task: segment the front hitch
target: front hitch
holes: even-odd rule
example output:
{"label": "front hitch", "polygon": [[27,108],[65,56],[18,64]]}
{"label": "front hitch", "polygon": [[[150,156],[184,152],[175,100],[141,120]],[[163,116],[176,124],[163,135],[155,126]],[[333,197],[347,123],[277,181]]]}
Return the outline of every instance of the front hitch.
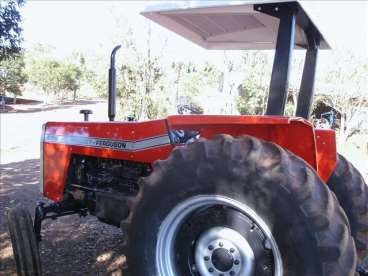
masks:
{"label": "front hitch", "polygon": [[81,216],[86,216],[89,210],[79,202],[74,200],[66,200],[59,202],[46,204],[45,202],[38,202],[35,209],[34,228],[36,238],[38,242],[42,240],[41,233],[42,221],[46,219],[56,219],[56,218],[73,214],[78,214]]}

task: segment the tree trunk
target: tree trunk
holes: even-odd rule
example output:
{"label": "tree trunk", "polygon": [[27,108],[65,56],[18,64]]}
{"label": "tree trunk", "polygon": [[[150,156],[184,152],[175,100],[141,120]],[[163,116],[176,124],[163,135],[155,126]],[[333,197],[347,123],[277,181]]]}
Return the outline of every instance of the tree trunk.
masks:
{"label": "tree trunk", "polygon": [[17,96],[16,94],[13,94],[13,104],[16,104]]}
{"label": "tree trunk", "polygon": [[76,99],[76,90],[73,90],[73,100],[75,103]]}

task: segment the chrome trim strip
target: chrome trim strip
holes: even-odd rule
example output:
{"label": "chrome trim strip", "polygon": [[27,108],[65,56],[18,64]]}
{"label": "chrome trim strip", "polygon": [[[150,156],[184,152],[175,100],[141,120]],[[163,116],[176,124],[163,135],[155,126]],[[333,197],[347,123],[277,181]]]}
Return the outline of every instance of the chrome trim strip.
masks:
{"label": "chrome trim strip", "polygon": [[39,186],[40,184],[39,190],[40,188],[40,192],[43,196],[44,186],[44,145],[45,137],[46,123],[42,125],[41,139],[40,146],[40,182]]}
{"label": "chrome trim strip", "polygon": [[58,135],[46,134],[44,142],[50,143],[63,144],[67,145],[82,146],[97,148],[105,148],[122,151],[137,151],[168,144],[170,144],[170,139],[168,135],[161,136],[148,138],[143,140],[131,141],[123,140],[92,137],[81,136],[65,135]]}

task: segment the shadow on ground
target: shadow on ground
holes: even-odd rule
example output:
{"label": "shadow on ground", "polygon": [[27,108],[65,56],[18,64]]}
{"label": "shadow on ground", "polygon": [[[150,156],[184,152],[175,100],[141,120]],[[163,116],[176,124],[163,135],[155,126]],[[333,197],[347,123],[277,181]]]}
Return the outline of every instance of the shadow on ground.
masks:
{"label": "shadow on ground", "polygon": [[[43,240],[40,245],[43,273],[45,275],[121,275],[121,269],[125,261],[125,257],[122,253],[124,249],[123,239],[120,231],[118,228],[101,223],[92,216],[81,218],[76,215],[64,217],[54,221],[45,221],[42,232],[43,236]],[[13,258],[11,245],[6,223],[5,214],[7,209],[20,203],[29,210],[32,214],[36,203],[40,199],[39,190],[39,176],[40,172],[39,159],[30,159],[19,162],[16,162],[0,165],[0,184],[0,211],[1,217],[0,222],[0,275],[15,275],[15,263]]]}

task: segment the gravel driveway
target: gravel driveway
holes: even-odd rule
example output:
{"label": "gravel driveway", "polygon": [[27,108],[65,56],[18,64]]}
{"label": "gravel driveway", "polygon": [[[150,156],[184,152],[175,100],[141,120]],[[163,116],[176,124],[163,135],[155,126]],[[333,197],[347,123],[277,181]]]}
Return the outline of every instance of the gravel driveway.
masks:
{"label": "gravel driveway", "polygon": [[[16,275],[15,265],[5,217],[6,210],[10,207],[21,204],[34,213],[34,208],[37,200],[41,199],[38,186],[40,169],[39,160],[39,141],[42,124],[47,121],[81,121],[81,116],[78,109],[93,109],[92,121],[106,120],[106,103],[85,103],[87,104],[72,105],[61,108],[47,108],[33,109],[22,113],[4,113],[0,114],[1,126],[0,204],[0,275]],[[96,218],[89,216],[80,218],[77,214],[52,221],[45,221],[42,232],[43,238],[40,247],[43,271],[45,275],[120,275],[125,259],[123,254],[124,246],[121,233],[118,228],[101,223]]]}

